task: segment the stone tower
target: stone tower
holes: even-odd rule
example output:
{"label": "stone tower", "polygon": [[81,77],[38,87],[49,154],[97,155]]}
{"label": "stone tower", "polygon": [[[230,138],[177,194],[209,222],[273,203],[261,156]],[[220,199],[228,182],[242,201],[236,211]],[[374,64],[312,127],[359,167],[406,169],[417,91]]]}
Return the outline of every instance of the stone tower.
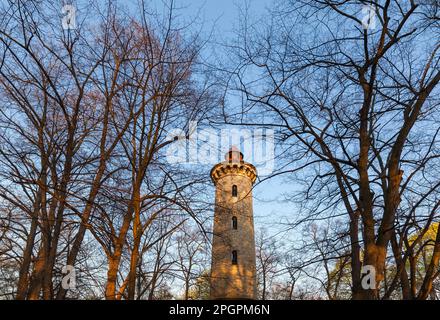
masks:
{"label": "stone tower", "polygon": [[256,266],[253,212],[252,188],[257,176],[256,168],[252,164],[244,162],[242,153],[236,148],[232,147],[225,157],[225,161],[214,166],[211,171],[211,178],[216,188],[215,199],[214,227],[212,253],[210,299],[256,299]]}

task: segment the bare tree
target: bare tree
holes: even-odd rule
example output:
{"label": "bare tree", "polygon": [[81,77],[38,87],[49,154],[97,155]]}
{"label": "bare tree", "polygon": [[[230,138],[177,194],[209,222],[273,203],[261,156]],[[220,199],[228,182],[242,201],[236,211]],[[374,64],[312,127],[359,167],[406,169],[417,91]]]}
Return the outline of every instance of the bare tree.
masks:
{"label": "bare tree", "polygon": [[[326,1],[294,1],[280,4],[272,13],[268,23],[253,23],[247,16],[242,19],[242,29],[229,54],[236,61],[241,61],[228,74],[228,86],[242,93],[244,104],[241,112],[224,109],[225,122],[238,125],[262,125],[278,129],[284,152],[279,160],[283,169],[275,174],[289,174],[300,181],[304,181],[304,193],[300,195],[308,219],[332,219],[345,214],[350,240],[352,295],[353,299],[375,299],[388,296],[381,286],[385,276],[386,259],[391,241],[398,244],[393,250],[397,264],[403,298],[409,299],[405,270],[408,253],[399,234],[413,232],[416,225],[425,231],[434,220],[438,205],[438,124],[440,44],[434,34],[438,35],[438,20],[433,14],[438,6],[436,2],[417,3],[413,1],[356,1],[342,2]],[[417,298],[424,299],[429,296],[439,263],[437,242]],[[373,266],[376,271],[376,290],[364,289],[361,285],[361,269],[363,265]],[[376,23],[374,27],[361,15],[365,6]]]}
{"label": "bare tree", "polygon": [[[11,215],[6,219],[10,225],[2,236],[2,245],[14,240],[17,251],[7,261],[19,260],[19,273],[15,297],[19,299],[65,299],[68,292],[60,285],[61,269],[67,264],[84,271],[87,277],[97,270],[101,270],[100,257],[89,251],[90,240],[100,244],[108,262],[105,297],[109,299],[122,298],[135,299],[136,271],[140,257],[149,247],[141,247],[143,237],[156,219],[166,212],[179,212],[154,242],[166,237],[182,221],[184,213],[197,219],[191,190],[207,179],[166,162],[165,147],[183,137],[170,137],[168,133],[177,128],[188,131],[189,122],[201,120],[211,105],[210,83],[205,81],[201,69],[197,69],[199,54],[204,43],[197,32],[188,33],[174,16],[175,4],[170,0],[167,17],[151,13],[142,0],[137,3],[139,9],[130,19],[124,18],[124,9],[113,2],[95,3],[79,21],[76,29],[64,29],[58,14],[62,8],[57,1],[18,1],[0,5],[0,86],[2,105],[0,109],[0,191],[1,207],[11,208]],[[91,284],[90,294],[95,295],[100,285]],[[85,258],[94,256],[96,270]]]}
{"label": "bare tree", "polygon": [[268,294],[272,286],[275,277],[279,271],[278,265],[280,264],[281,260],[279,251],[278,251],[275,239],[269,237],[266,230],[262,229],[256,236],[256,251],[257,271],[257,275],[259,294],[260,298],[263,300],[270,298]]}
{"label": "bare tree", "polygon": [[207,256],[207,242],[202,232],[197,228],[192,229],[191,226],[183,225],[181,233],[176,239],[177,245],[177,257],[176,261],[177,267],[182,275],[182,279],[184,283],[184,300],[187,300],[191,298],[190,294],[193,285],[195,285],[197,280],[202,276],[205,271],[204,266],[208,265]]}

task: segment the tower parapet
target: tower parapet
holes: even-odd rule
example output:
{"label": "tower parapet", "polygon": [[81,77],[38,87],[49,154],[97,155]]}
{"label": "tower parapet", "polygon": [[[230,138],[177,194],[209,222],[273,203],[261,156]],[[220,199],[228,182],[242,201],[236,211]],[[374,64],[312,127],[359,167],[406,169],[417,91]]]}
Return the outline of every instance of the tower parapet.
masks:
{"label": "tower parapet", "polygon": [[256,181],[257,176],[257,172],[255,167],[249,163],[244,162],[240,163],[220,163],[214,166],[211,171],[211,178],[215,186],[217,181],[222,178],[228,175],[240,175],[244,177],[248,177],[251,180],[252,184]]}

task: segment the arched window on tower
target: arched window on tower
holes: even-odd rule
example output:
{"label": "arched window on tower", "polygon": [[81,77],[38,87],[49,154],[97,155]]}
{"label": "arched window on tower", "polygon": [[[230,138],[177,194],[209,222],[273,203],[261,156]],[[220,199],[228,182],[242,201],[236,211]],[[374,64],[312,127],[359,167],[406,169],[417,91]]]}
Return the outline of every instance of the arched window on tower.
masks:
{"label": "arched window on tower", "polygon": [[234,185],[232,187],[232,195],[233,197],[237,197],[238,191],[237,192],[237,187],[238,186]]}
{"label": "arched window on tower", "polygon": [[237,218],[238,217],[234,216],[232,218],[232,228],[236,230],[237,230]]}
{"label": "arched window on tower", "polygon": [[238,251],[234,250],[232,252],[232,264],[235,265],[237,264],[238,257],[237,256],[237,252]]}

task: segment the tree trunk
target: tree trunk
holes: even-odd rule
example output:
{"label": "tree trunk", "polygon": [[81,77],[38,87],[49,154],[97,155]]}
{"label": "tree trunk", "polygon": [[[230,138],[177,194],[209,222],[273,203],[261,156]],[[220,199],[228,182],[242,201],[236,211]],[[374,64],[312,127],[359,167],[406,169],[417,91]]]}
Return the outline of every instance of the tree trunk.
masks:
{"label": "tree trunk", "polygon": [[31,300],[38,300],[40,297],[40,291],[42,286],[44,275],[46,272],[47,263],[49,247],[47,236],[48,235],[44,235],[42,241],[36,263],[35,263],[31,281],[29,286],[28,299]]}
{"label": "tree trunk", "polygon": [[105,298],[108,300],[115,300],[116,298],[116,289],[117,275],[119,268],[120,259],[120,255],[115,254],[114,256],[109,259],[107,276],[107,280],[105,292]]}
{"label": "tree trunk", "polygon": [[358,225],[359,221],[359,215],[357,211],[350,218],[350,228],[351,250],[351,267],[352,289],[352,299],[357,300],[361,299],[362,292],[361,281],[361,265],[360,256],[359,233]]}
{"label": "tree trunk", "polygon": [[133,236],[134,242],[130,260],[130,269],[128,277],[128,294],[127,298],[130,300],[134,300],[135,296],[136,280],[136,275],[137,265],[139,257],[139,249],[142,233],[142,227],[140,217],[141,204],[140,195],[140,186],[136,185],[134,189],[133,202],[134,215],[133,232]]}
{"label": "tree trunk", "polygon": [[[24,300],[26,297],[29,285],[29,270],[31,262],[32,257],[32,253],[34,245],[37,228],[38,220],[38,214],[39,208],[34,214],[32,218],[30,230],[27,239],[25,249],[23,253],[23,259],[22,263],[20,267],[18,284],[17,285],[17,289],[16,300]],[[37,204],[39,201],[37,198]]]}
{"label": "tree trunk", "polygon": [[436,239],[432,256],[431,261],[427,269],[425,277],[417,299],[422,300],[426,300],[433,290],[432,285],[436,275],[440,272],[438,270],[440,258],[440,226],[439,224],[437,231]]}
{"label": "tree trunk", "polygon": [[[99,187],[105,170],[105,166],[101,163],[97,174],[94,181],[93,180],[92,188],[90,192],[87,204],[81,217],[81,223],[80,225],[71,249],[67,258],[66,264],[69,265],[74,266],[82,244],[87,228],[87,224],[91,214],[93,207],[94,202],[98,193]],[[59,290],[55,299],[60,300],[65,299],[67,291],[60,286]]]}

